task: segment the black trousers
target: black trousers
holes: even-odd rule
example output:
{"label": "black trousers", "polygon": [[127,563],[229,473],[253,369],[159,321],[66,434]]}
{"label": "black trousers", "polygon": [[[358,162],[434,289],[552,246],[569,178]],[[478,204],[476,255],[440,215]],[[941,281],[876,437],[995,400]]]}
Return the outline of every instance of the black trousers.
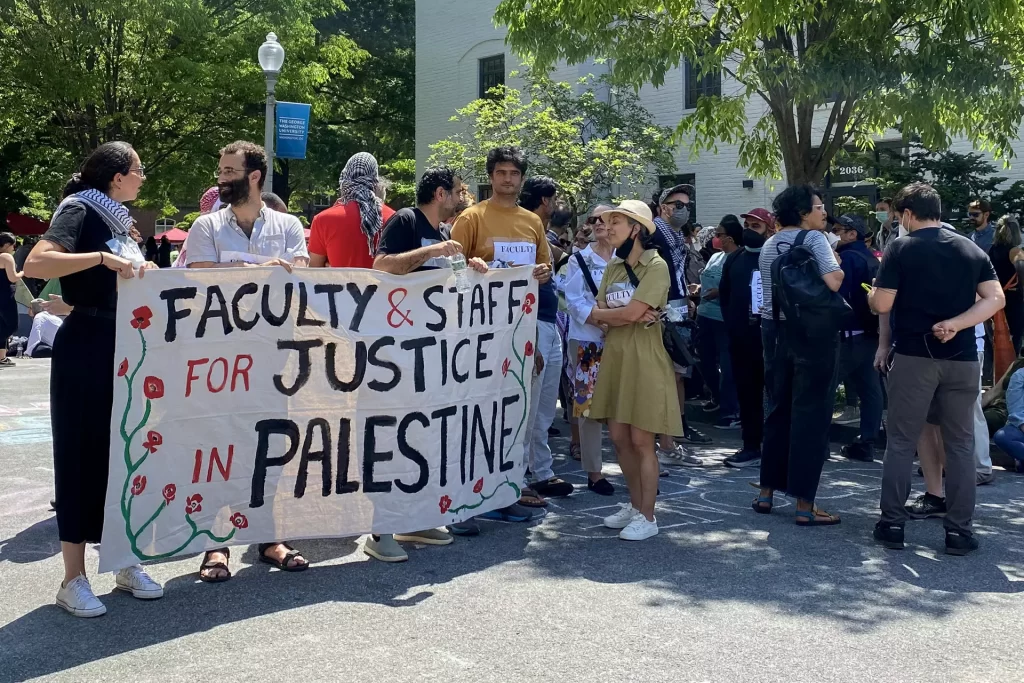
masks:
{"label": "black trousers", "polygon": [[741,432],[744,450],[761,450],[764,427],[764,361],[760,324],[749,325],[744,331],[729,329],[729,348],[737,394],[741,424]]}
{"label": "black trousers", "polygon": [[832,417],[838,360],[838,337],[808,342],[782,322],[764,321],[762,331],[765,353],[765,380],[768,385],[768,411],[766,420],[760,474],[760,485],[806,501],[814,501],[824,463],[828,456],[828,432]]}

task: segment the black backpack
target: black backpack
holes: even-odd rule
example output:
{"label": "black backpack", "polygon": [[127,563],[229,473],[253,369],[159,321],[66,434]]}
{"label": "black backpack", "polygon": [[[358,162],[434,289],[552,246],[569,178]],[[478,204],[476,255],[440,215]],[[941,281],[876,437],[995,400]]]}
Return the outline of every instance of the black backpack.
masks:
{"label": "black backpack", "polygon": [[830,290],[821,277],[813,251],[803,243],[809,231],[801,230],[793,244],[787,251],[781,252],[771,265],[773,319],[779,321],[781,312],[806,338],[813,339],[827,338],[835,335],[847,322],[852,314],[852,309],[845,299],[837,292]]}

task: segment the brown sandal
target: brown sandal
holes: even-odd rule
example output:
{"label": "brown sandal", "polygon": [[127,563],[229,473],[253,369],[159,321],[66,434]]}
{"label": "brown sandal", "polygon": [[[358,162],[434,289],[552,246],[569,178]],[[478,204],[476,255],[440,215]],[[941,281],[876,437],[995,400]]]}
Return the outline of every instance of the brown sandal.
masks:
{"label": "brown sandal", "polygon": [[[232,578],[232,574],[228,566],[225,562],[210,562],[210,554],[217,553],[223,554],[227,560],[231,559],[229,549],[216,549],[205,552],[199,572],[199,577],[201,581],[209,583],[218,583],[227,581]],[[226,575],[216,576],[204,575],[202,572],[215,569],[225,571]]]}
{"label": "brown sandal", "polygon": [[537,508],[546,508],[550,504],[542,496],[530,487],[525,487],[521,489],[521,496],[518,503],[526,507]]}

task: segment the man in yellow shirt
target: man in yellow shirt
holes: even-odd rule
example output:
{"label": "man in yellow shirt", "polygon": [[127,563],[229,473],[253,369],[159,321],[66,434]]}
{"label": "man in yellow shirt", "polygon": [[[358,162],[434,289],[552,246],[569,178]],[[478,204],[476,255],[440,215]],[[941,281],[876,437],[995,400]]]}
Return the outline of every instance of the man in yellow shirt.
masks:
{"label": "man in yellow shirt", "polygon": [[[547,314],[553,329],[557,305],[557,297],[552,288],[543,286],[551,281],[550,252],[541,220],[536,214],[517,205],[528,163],[521,151],[514,147],[498,147],[489,152],[486,166],[493,193],[492,197],[464,210],[452,227],[451,238],[462,245],[466,258],[480,258],[495,267],[534,265],[534,275],[541,285],[538,298],[538,337],[536,363],[539,373],[548,360],[557,366],[561,366],[561,357],[546,359],[542,354],[544,347],[540,342],[540,329]],[[542,507],[547,503],[534,491],[525,488],[520,503],[484,514],[483,517],[517,522],[529,520],[537,516],[536,511],[523,506]],[[448,527],[453,533],[468,535],[479,531],[471,520],[467,523]],[[528,430],[524,447],[527,454],[531,455],[532,435]],[[548,450],[547,464],[534,465],[532,457],[528,457],[528,464],[550,470],[550,450]],[[531,406],[531,413],[537,408],[535,400]],[[535,421],[531,415],[529,425]]]}

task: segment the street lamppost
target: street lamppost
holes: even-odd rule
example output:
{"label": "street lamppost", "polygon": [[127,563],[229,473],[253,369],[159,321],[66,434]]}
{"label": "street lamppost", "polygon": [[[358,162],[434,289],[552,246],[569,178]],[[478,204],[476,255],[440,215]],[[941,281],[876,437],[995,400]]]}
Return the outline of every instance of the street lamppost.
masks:
{"label": "street lamppost", "polygon": [[265,121],[265,148],[268,159],[268,166],[265,184],[266,191],[273,192],[274,146],[275,116],[275,91],[277,79],[284,62],[285,56],[284,48],[278,43],[276,35],[272,32],[267,35],[266,40],[260,47],[258,51],[258,61],[265,74],[267,91]]}

